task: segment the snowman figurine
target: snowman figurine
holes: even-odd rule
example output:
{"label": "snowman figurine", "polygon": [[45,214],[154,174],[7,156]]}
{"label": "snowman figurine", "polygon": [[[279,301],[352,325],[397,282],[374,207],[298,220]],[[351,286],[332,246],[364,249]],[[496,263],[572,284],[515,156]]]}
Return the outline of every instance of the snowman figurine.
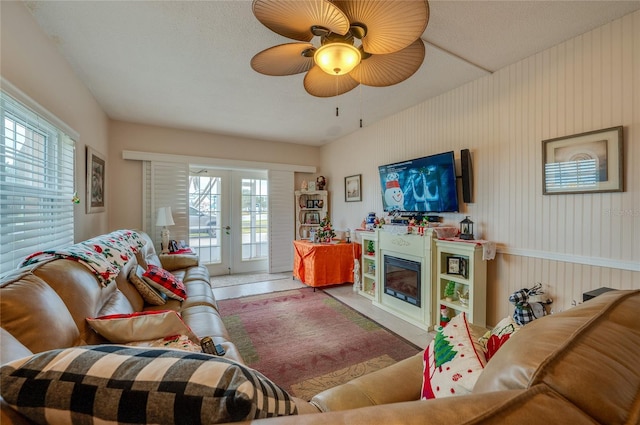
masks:
{"label": "snowman figurine", "polygon": [[399,179],[399,175],[396,173],[389,173],[386,177],[386,184],[385,188],[384,199],[389,211],[396,210],[403,210],[404,204],[404,194],[400,188]]}

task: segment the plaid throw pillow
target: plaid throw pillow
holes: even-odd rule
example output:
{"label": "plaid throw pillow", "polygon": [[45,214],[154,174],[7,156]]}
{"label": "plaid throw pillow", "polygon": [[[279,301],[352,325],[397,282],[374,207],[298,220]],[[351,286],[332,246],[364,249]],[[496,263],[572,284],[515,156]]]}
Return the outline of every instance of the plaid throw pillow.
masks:
{"label": "plaid throw pillow", "polygon": [[168,297],[183,301],[187,298],[186,288],[182,281],[169,272],[161,268],[154,265],[149,265],[147,269],[142,276],[143,276],[144,280],[152,286],[168,296]]}
{"label": "plaid throw pillow", "polygon": [[256,371],[224,358],[177,350],[103,345],[78,347],[44,352],[6,364],[0,370],[2,396],[9,405],[36,423],[53,423],[57,424],[106,422],[122,424],[197,424],[220,423],[297,414],[296,406],[285,391]]}

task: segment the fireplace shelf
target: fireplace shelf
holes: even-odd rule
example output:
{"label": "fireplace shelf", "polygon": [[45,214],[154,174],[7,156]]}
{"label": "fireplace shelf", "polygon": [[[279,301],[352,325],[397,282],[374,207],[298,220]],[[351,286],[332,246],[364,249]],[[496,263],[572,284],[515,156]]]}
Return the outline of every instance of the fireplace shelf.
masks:
{"label": "fireplace shelf", "polygon": [[[377,291],[376,293],[378,278],[378,239],[377,232],[361,231],[359,234],[361,239],[362,247],[361,272],[362,277],[361,282],[361,288],[358,288],[358,293],[372,300],[377,300]],[[367,250],[370,244],[374,250],[372,254],[369,254]]]}
{"label": "fireplace shelf", "polygon": [[[486,278],[487,270],[486,261],[482,259],[482,247],[473,243],[436,240],[436,247],[437,278],[436,287],[436,301],[439,311],[441,304],[452,310],[451,317],[461,312],[466,312],[469,321],[475,325],[486,327]],[[450,282],[455,287],[453,299],[447,298],[446,289]],[[460,302],[460,295],[468,294],[468,301]]]}

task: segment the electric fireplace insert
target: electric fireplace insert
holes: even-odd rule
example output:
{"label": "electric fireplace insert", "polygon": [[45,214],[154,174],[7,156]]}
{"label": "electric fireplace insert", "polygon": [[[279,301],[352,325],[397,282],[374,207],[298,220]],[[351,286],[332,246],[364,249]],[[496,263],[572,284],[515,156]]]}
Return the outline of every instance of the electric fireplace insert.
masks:
{"label": "electric fireplace insert", "polygon": [[384,255],[384,293],[418,307],[421,307],[421,263],[388,255]]}

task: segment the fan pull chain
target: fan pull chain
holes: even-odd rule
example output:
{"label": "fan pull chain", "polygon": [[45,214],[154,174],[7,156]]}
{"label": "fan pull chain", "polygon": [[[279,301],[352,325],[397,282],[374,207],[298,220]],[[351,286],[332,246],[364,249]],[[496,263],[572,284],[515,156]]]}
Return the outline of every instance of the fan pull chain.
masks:
{"label": "fan pull chain", "polygon": [[340,116],[339,115],[339,107],[336,107],[336,117]]}
{"label": "fan pull chain", "polygon": [[[359,89],[359,94],[360,110],[360,114],[362,118],[362,85],[363,84],[360,84]],[[359,124],[360,128],[364,127],[363,126],[363,121],[360,117]]]}

